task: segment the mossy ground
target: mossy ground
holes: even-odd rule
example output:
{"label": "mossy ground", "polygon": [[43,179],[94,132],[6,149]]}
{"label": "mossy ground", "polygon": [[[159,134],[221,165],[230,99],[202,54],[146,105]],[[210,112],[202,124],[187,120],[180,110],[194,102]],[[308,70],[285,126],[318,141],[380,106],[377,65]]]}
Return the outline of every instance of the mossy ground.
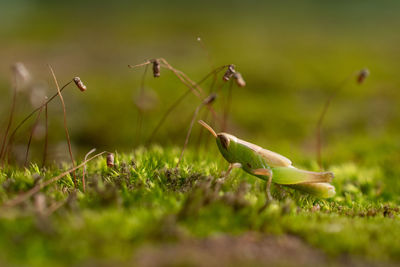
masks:
{"label": "mossy ground", "polygon": [[[227,181],[222,184],[218,179],[227,166],[218,154],[188,149],[180,168],[174,169],[181,151],[154,146],[149,149],[138,149],[129,154],[116,154],[115,168],[107,167],[105,158],[98,158],[87,164],[86,191],[74,190],[72,176],[67,176],[52,184],[18,206],[1,209],[0,228],[0,252],[2,264],[48,266],[60,266],[74,264],[118,263],[150,265],[165,263],[177,264],[182,263],[204,265],[199,259],[204,258],[211,264],[223,259],[226,264],[232,265],[246,263],[307,264],[312,263],[338,265],[360,263],[400,263],[400,215],[399,208],[400,198],[394,193],[397,189],[391,178],[386,176],[382,166],[346,164],[328,167],[337,174],[333,182],[337,191],[336,197],[327,200],[317,199],[287,189],[273,188],[274,202],[265,207],[265,182],[236,169]],[[3,203],[33,186],[61,173],[67,166],[50,167],[43,171],[33,164],[29,169],[5,169],[0,172],[1,185],[0,198]],[[239,256],[244,250],[251,254],[244,257]],[[309,162],[308,167],[313,169],[314,164]]]}

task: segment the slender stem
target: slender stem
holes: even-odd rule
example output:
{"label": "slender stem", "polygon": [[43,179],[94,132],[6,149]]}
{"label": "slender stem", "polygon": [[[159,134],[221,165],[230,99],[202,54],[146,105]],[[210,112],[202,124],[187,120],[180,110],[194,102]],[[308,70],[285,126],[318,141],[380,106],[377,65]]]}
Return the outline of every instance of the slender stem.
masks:
{"label": "slender stem", "polygon": [[[43,104],[35,109],[22,120],[15,128],[11,133],[9,138],[8,142],[5,147],[5,152],[0,159],[4,165],[4,163],[5,155],[10,152],[10,147],[12,144],[14,137],[16,133],[25,122],[27,121],[37,112],[44,106],[48,104],[50,102],[56,97],[58,96],[58,92],[57,92]],[[73,80],[71,80],[63,86],[60,90],[61,93],[72,81]]]}
{"label": "slender stem", "polygon": [[195,87],[191,82],[187,80],[181,75],[182,73],[182,72],[175,69],[170,65],[163,62],[164,64],[160,66],[162,66],[172,71],[179,80],[187,87],[191,90],[192,90],[193,94],[199,98],[201,98],[201,91],[200,91],[196,88]]}
{"label": "slender stem", "polygon": [[138,109],[137,125],[136,138],[137,141],[139,145],[140,144],[141,136],[141,131],[143,118],[143,114],[142,110]]}
{"label": "slender stem", "polygon": [[[202,127],[200,130],[196,144],[196,146],[198,149],[201,143],[201,139],[202,141],[204,129]],[[199,117],[201,117],[204,121],[207,121],[208,120],[209,110],[203,110],[203,115]]]}
{"label": "slender stem", "polygon": [[316,152],[317,162],[321,170],[323,169],[322,156],[322,135],[321,131],[323,122],[325,118],[327,112],[333,99],[347,83],[356,73],[354,73],[350,75],[340,83],[339,84],[336,88],[336,90],[333,90],[324,104],[323,108],[318,119],[316,127]]}
{"label": "slender stem", "polygon": [[17,77],[16,73],[14,77],[13,96],[12,103],[8,120],[7,126],[2,142],[0,152],[0,160],[3,156],[3,153],[6,146],[6,142],[8,135],[9,131],[11,127],[14,115],[16,105],[17,91]]}
{"label": "slender stem", "polygon": [[[56,77],[54,72],[51,66],[49,64],[48,66],[53,77],[54,82],[55,82],[60,100],[62,104],[64,117],[64,127],[66,135],[68,146],[69,153],[72,164],[72,166],[75,166],[74,158],[73,157],[71,143],[69,133],[67,126],[67,119],[65,103]],[[74,183],[75,187],[77,187],[76,174],[74,170],[73,175]]]}
{"label": "slender stem", "polygon": [[214,67],[214,63],[210,53],[207,47],[203,41],[202,38],[198,37],[197,40],[200,44],[200,45],[205,53],[206,53],[209,63],[211,67],[212,70]]}
{"label": "slender stem", "polygon": [[[86,164],[85,164],[82,169],[82,181],[83,191],[85,194],[86,189],[85,182]],[[95,152],[97,150],[94,148],[90,150],[85,156],[84,161],[87,161],[87,159],[90,155],[91,154]]]}
{"label": "slender stem", "polygon": [[183,148],[181,152],[181,153],[180,157],[176,166],[177,169],[183,157],[185,149],[186,149],[193,126],[196,118],[200,110],[203,106],[204,105],[202,102],[201,104],[197,106],[192,118],[187,134],[185,140]]}
{"label": "slender stem", "polygon": [[165,121],[169,115],[184,99],[190,94],[191,90],[187,90],[171,105],[163,115],[163,116],[151,134],[149,138],[146,143],[149,144],[153,139],[155,135],[159,129]]}
{"label": "slender stem", "polygon": [[228,90],[228,96],[224,112],[223,121],[223,125],[222,129],[223,131],[227,131],[227,123],[230,110],[232,99],[232,94],[233,80],[231,79]]}
{"label": "slender stem", "polygon": [[43,106],[39,111],[35,121],[32,127],[29,138],[27,145],[26,153],[25,158],[24,166],[27,167],[29,152],[32,139],[33,135],[38,123],[40,116],[42,112]]}
{"label": "slender stem", "polygon": [[45,136],[44,147],[43,154],[42,167],[44,167],[46,163],[47,154],[48,148],[48,106],[46,103],[45,108]]}
{"label": "slender stem", "polygon": [[[137,106],[138,110],[138,119],[136,135],[136,139],[140,145],[141,139],[142,126],[143,116],[143,111],[140,107],[140,105]],[[140,102],[143,96],[144,96],[145,82],[146,73],[147,73],[149,65],[147,64],[145,67],[144,73],[143,73],[140,86],[139,95],[139,100]]]}
{"label": "slender stem", "polygon": [[136,68],[143,66],[145,66],[152,63],[150,62],[152,61],[147,61],[145,62],[140,64],[134,65],[128,65],[128,67],[133,69]]}
{"label": "slender stem", "polygon": [[[163,116],[151,134],[146,143],[148,145],[153,139],[155,135],[163,124],[172,111],[187,97],[192,90],[190,88],[179,97],[167,110],[163,115]],[[217,68],[213,70],[209,73],[196,84],[199,85],[205,81],[212,75],[214,74],[215,75],[229,65],[225,65]],[[213,114],[216,117],[215,112],[216,111],[210,110]]]}
{"label": "slender stem", "polygon": [[[212,75],[215,75],[229,65],[224,65],[217,68],[213,70],[197,83],[190,79],[186,74],[181,71],[176,69],[169,64],[164,58],[157,59],[162,63],[161,66],[168,69],[173,72],[176,77],[197,97],[202,100],[203,89],[199,86]],[[152,139],[156,133],[165,121],[168,116],[175,108],[188,94],[186,91],[181,97],[176,100],[173,104],[166,112],[155,128],[146,143],[149,144]],[[135,68],[147,65],[151,63],[151,61],[147,61],[137,65],[131,66],[133,65],[127,65],[131,68]],[[212,106],[208,105],[207,106],[215,120],[218,120],[216,113]]]}
{"label": "slender stem", "polygon": [[216,75],[221,71],[229,66],[230,65],[223,65],[221,66],[216,68],[207,74],[204,78],[200,80],[197,84],[201,84],[202,83],[206,80],[212,75]]}

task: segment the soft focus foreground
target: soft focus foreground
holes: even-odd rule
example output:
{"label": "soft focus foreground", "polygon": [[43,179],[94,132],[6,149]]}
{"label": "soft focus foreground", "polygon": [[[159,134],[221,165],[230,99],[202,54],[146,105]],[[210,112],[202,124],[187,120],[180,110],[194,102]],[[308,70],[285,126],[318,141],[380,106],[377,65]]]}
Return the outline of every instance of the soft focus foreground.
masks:
{"label": "soft focus foreground", "polygon": [[[396,238],[400,233],[398,201],[384,201],[380,193],[383,189],[377,186],[388,181],[372,168],[358,168],[353,165],[333,166],[337,176],[334,184],[337,188],[337,197],[329,200],[319,200],[299,194],[291,190],[274,188],[273,195],[277,201],[265,206],[265,182],[245,174],[240,170],[235,170],[229,180],[223,184],[218,180],[223,164],[216,158],[206,154],[188,153],[180,169],[175,169],[180,150],[167,150],[157,147],[147,150],[141,149],[132,154],[116,155],[113,168],[107,166],[105,157],[92,161],[86,168],[86,192],[74,192],[72,176],[68,176],[50,185],[30,199],[17,206],[2,206],[0,223],[3,230],[0,240],[2,261],[14,263],[28,263],[40,266],[47,265],[86,264],[140,264],[144,266],[156,266],[160,264],[193,264],[203,266],[238,265],[247,263],[260,264],[280,264],[292,266],[317,264],[350,265],[368,263],[372,265],[399,262],[400,248]],[[33,186],[61,173],[59,169],[40,171],[35,165],[22,171],[7,170],[0,173],[3,184],[0,196],[5,205],[20,191],[26,191]]]}

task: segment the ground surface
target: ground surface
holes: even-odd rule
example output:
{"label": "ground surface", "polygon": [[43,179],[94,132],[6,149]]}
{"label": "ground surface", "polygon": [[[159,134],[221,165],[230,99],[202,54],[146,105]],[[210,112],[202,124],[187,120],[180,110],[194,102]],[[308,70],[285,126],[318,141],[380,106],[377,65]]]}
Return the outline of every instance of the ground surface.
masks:
{"label": "ground surface", "polygon": [[[285,266],[328,265],[396,264],[400,262],[400,246],[398,240],[400,233],[399,197],[391,192],[397,188],[371,166],[365,167],[348,164],[329,167],[337,174],[334,183],[337,190],[337,197],[327,200],[320,200],[291,191],[272,188],[276,201],[265,207],[265,183],[236,169],[227,182],[223,183],[217,181],[227,164],[217,155],[192,150],[187,152],[181,166],[175,169],[179,154],[179,149],[163,149],[154,146],[150,150],[140,149],[130,154],[116,154],[116,163],[114,168],[107,167],[105,158],[98,158],[87,164],[86,191],[74,191],[72,176],[67,176],[50,185],[19,204],[9,207],[4,206],[19,193],[27,191],[34,186],[61,173],[67,166],[50,167],[43,171],[33,165],[28,169],[6,169],[1,172],[1,187],[0,196],[2,204],[0,223],[0,254],[2,264],[62,266],[71,264],[92,265],[134,264],[144,266],[174,265],[185,264],[200,266],[208,266],[271,263]],[[81,169],[76,176],[81,178]]]}

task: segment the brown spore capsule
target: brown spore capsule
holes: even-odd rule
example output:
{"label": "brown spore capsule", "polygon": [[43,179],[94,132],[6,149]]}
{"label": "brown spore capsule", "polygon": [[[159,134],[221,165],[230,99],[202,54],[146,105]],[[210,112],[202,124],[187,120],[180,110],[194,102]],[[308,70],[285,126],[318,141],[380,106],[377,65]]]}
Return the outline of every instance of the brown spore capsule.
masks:
{"label": "brown spore capsule", "polygon": [[365,80],[370,74],[369,70],[365,68],[366,69],[363,69],[358,73],[357,78],[357,82],[358,84],[362,84]]}
{"label": "brown spore capsule", "polygon": [[206,105],[210,104],[214,102],[217,96],[217,94],[215,93],[210,94],[205,100],[204,98],[203,104]]}
{"label": "brown spore capsule", "polygon": [[114,161],[114,154],[112,153],[108,153],[107,156],[106,160],[107,164],[108,167],[111,168],[115,166]]}
{"label": "brown spore capsule", "polygon": [[73,80],[76,85],[80,90],[81,91],[83,92],[87,90],[87,88],[83,83],[79,77],[74,77],[74,79]]}
{"label": "brown spore capsule", "polygon": [[159,60],[155,59],[151,60],[151,61],[153,65],[153,75],[155,78],[160,77],[160,72],[161,68]]}
{"label": "brown spore capsule", "polygon": [[229,81],[232,76],[236,73],[235,68],[235,66],[233,65],[229,65],[224,75],[223,76],[223,81]]}
{"label": "brown spore capsule", "polygon": [[233,74],[234,80],[235,78],[236,84],[240,87],[245,87],[246,85],[246,83],[242,76],[239,72],[237,72]]}

